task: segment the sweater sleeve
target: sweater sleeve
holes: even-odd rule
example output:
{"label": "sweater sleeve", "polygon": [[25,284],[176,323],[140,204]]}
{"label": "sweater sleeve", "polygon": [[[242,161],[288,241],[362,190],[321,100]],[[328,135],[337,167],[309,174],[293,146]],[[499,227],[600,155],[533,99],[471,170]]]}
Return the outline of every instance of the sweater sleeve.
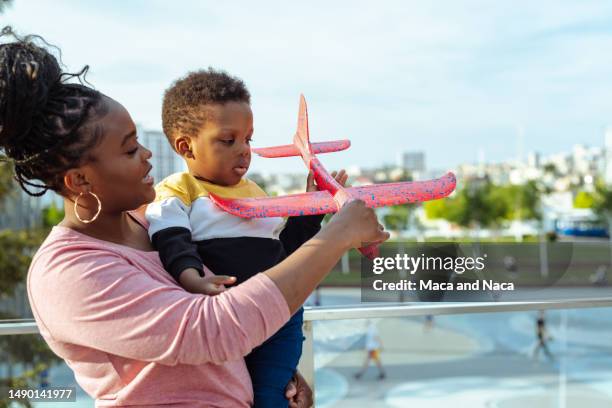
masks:
{"label": "sweater sleeve", "polygon": [[289,319],[289,308],[277,286],[265,274],[259,274],[217,296],[190,294],[179,287],[157,279],[132,264],[126,259],[109,251],[93,250],[69,250],[50,259],[34,262],[28,278],[28,293],[39,324],[54,340],[96,349],[126,358],[142,361],[156,362],[165,365],[188,364],[197,365],[210,362],[217,364],[241,358],[274,333]]}
{"label": "sweater sleeve", "polygon": [[305,242],[311,239],[320,229],[320,224],[324,217],[324,214],[322,215],[299,216],[293,217],[289,217],[286,224],[279,237],[288,256],[301,246]]}
{"label": "sweater sleeve", "polygon": [[197,251],[197,246],[193,243],[189,215],[190,207],[185,204],[178,197],[170,197],[148,204],[145,214],[149,227],[148,232],[154,247],[159,253],[160,258],[164,267],[178,283],[180,274],[187,268],[193,268],[199,271],[203,277],[203,262]]}

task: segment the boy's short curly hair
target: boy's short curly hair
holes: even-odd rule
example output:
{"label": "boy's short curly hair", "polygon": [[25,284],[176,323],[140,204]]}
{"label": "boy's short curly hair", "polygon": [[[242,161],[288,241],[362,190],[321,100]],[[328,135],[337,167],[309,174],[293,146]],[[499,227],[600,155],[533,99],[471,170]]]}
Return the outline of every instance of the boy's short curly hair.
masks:
{"label": "boy's short curly hair", "polygon": [[162,122],[163,130],[171,144],[174,145],[174,140],[179,133],[195,137],[207,118],[207,110],[203,107],[210,104],[223,104],[227,102],[245,102],[250,104],[250,94],[243,81],[236,77],[231,76],[223,71],[214,69],[209,67],[208,69],[191,72],[176,81],[165,91],[162,108]]}

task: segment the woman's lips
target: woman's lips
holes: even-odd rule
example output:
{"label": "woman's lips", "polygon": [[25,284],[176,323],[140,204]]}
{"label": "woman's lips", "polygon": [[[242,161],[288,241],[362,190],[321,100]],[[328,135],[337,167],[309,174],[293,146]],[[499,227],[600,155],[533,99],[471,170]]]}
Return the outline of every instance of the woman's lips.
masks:
{"label": "woman's lips", "polygon": [[151,172],[152,168],[152,166],[149,166],[149,168],[145,176],[143,177],[142,182],[146,184],[151,184],[151,186],[154,182],[154,178],[149,173]]}

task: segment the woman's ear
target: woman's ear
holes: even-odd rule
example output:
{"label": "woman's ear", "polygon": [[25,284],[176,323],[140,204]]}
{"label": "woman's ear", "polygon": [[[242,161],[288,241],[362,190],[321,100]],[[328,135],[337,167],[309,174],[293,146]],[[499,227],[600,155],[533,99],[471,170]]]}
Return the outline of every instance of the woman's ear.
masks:
{"label": "woman's ear", "polygon": [[191,139],[187,136],[179,136],[175,139],[174,144],[175,149],[178,153],[178,154],[185,158],[194,159],[193,153],[191,147]]}
{"label": "woman's ear", "polygon": [[66,191],[73,195],[77,195],[81,193],[89,192],[92,190],[91,185],[88,181],[84,173],[81,169],[76,168],[68,170],[64,176],[64,184]]}

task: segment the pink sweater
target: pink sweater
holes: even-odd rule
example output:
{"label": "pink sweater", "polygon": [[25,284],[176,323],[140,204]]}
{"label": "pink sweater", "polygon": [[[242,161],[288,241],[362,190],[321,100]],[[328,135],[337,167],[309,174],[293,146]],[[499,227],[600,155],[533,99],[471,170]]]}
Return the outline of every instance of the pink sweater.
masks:
{"label": "pink sweater", "polygon": [[246,407],[252,404],[252,387],[243,357],[281,327],[289,318],[288,305],[275,285],[265,274],[259,274],[240,285],[214,297],[191,294],[182,289],[164,269],[156,252],[147,252],[93,238],[64,227],[54,227],[34,258],[27,277],[28,294],[32,310],[41,333],[52,350],[65,361],[74,372],[78,384],[96,400],[96,407],[131,405],[153,407],[172,405],[178,407]]}

